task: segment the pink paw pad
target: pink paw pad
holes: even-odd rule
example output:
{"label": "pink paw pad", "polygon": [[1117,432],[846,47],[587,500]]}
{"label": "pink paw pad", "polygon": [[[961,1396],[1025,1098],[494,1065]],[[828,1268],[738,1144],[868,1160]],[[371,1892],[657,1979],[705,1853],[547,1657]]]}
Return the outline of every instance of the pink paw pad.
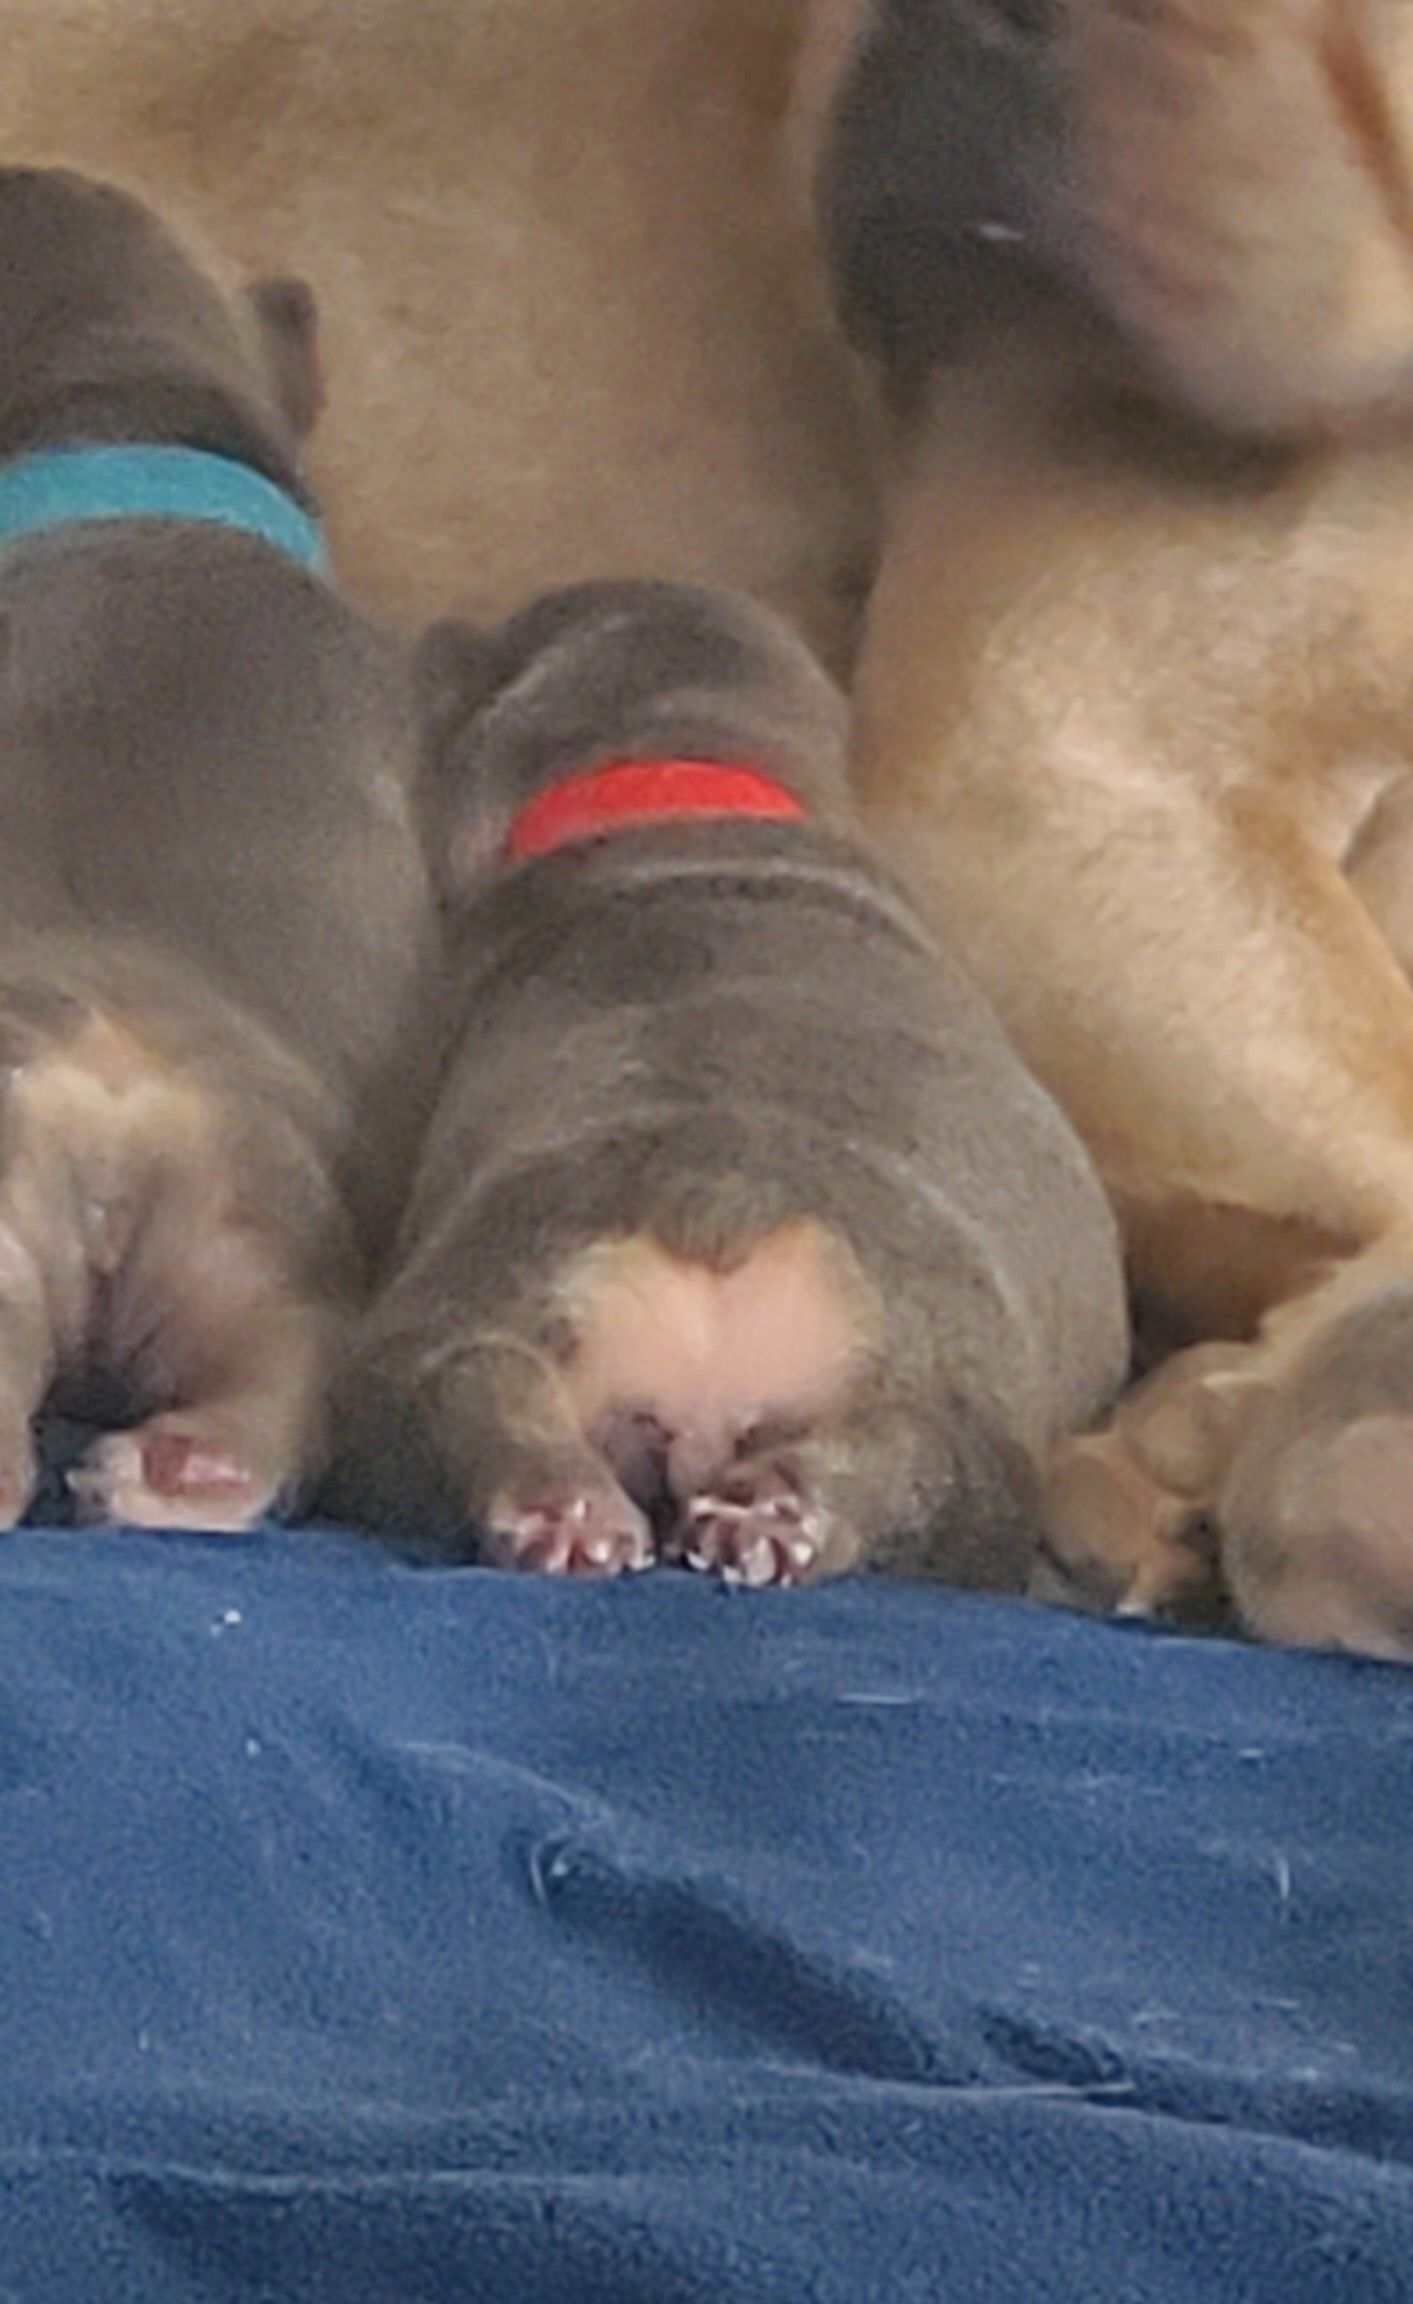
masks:
{"label": "pink paw pad", "polygon": [[802,1498],[777,1472],[764,1471],[732,1473],[717,1492],[698,1496],[687,1505],[678,1546],[680,1557],[688,1568],[750,1587],[797,1584],[810,1578],[819,1560],[820,1543]]}
{"label": "pink paw pad", "polygon": [[193,1433],[155,1426],[112,1434],[96,1444],[83,1465],[69,1475],[69,1484],[84,1520],[126,1523],[144,1527],[235,1532],[252,1525],[270,1499],[258,1491],[253,1475],[238,1459]]}
{"label": "pink paw pad", "polygon": [[644,1570],[653,1564],[654,1550],[646,1520],[628,1501],[581,1493],[561,1499],[548,1499],[516,1509],[496,1508],[491,1515],[486,1544],[487,1556],[501,1566],[540,1573],[607,1577]]}
{"label": "pink paw pad", "polygon": [[145,1483],[154,1493],[174,1497],[197,1492],[219,1491],[246,1496],[251,1489],[248,1471],[226,1452],[214,1449],[193,1436],[170,1431],[158,1431],[148,1434],[142,1442],[141,1457]]}

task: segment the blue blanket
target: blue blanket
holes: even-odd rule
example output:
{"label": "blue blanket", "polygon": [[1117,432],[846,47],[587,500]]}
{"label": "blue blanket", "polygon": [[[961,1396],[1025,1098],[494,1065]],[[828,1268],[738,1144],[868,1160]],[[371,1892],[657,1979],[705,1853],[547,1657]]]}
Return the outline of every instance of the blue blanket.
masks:
{"label": "blue blanket", "polygon": [[246,1542],[24,1532],[0,1546],[0,2298],[38,2304],[824,2304],[1406,2304],[1413,2295],[1413,1671],[1164,1637],[980,1599],[855,1581],[810,1593],[738,1594],[665,1572],[608,1589],[414,1567],[333,1533],[271,1533]]}

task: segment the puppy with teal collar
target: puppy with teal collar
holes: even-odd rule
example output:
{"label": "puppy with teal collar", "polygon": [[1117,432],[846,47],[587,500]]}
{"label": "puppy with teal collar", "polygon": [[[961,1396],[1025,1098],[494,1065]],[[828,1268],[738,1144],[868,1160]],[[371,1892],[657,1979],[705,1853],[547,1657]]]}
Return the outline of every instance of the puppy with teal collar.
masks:
{"label": "puppy with teal collar", "polygon": [[431,923],[425,876],[407,802],[413,727],[400,649],[349,611],[324,576],[317,520],[300,473],[299,442],[319,406],[313,298],[293,280],[223,295],[157,220],[124,193],[66,172],[4,169],[0,184],[0,1525],[20,1517],[33,1490],[32,1420],[47,1397],[105,1394],[109,1423],[71,1480],[86,1515],[150,1525],[239,1528],[293,1490],[320,1460],[327,1368],[369,1244],[393,1204],[413,1113],[400,1079]]}

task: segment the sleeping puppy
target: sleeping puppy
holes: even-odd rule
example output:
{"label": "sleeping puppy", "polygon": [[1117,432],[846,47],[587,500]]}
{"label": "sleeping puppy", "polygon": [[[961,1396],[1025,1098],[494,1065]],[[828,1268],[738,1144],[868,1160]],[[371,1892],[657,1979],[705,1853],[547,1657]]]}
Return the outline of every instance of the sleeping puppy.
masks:
{"label": "sleeping puppy", "polygon": [[980,0],[821,0],[815,28],[814,181],[843,311],[884,378],[898,419],[887,543],[858,675],[857,789],[874,834],[915,864],[925,900],[1089,1145],[1120,1209],[1139,1297],[1171,1344],[1189,1344],[1123,1406],[1110,1430],[1062,1447],[1048,1501],[1053,1538],[1073,1561],[1110,1570],[1111,1596],[1151,1605],[1201,1579],[1205,1530],[1247,1625],[1281,1639],[1338,1640],[1413,1655],[1413,1481],[1390,1482],[1390,1465],[1413,1458],[1413,1360],[1378,1306],[1413,1283],[1413,13],[1390,0]]}
{"label": "sleeping puppy", "polygon": [[622,582],[554,592],[487,637],[455,625],[433,629],[420,659],[428,728],[423,818],[452,928],[454,1021],[446,1079],[384,1294],[367,1323],[343,1421],[355,1453],[337,1502],[374,1520],[427,1521],[427,1468],[441,1485],[440,1528],[453,1549],[479,1524],[485,1557],[529,1568],[614,1573],[664,1557],[752,1584],[784,1583],[885,1561],[980,1585],[1015,1585],[1029,1566],[1033,1466],[1051,1440],[1107,1398],[1124,1366],[1125,1318],[1113,1223],[1091,1169],[1055,1107],[1021,1069],[982,1001],[933,943],[849,827],[844,782],[845,719],[838,694],[791,631],[742,597],[664,584]]}
{"label": "sleeping puppy", "polygon": [[361,1229],[376,1230],[396,1193],[400,1117],[386,1118],[412,974],[430,929],[430,899],[407,796],[412,720],[402,654],[350,614],[315,568],[319,540],[298,468],[296,436],[318,402],[310,297],[294,282],[265,283],[234,304],[221,298],[157,221],[123,193],[71,174],[5,170],[0,173],[0,1050],[0,1521],[22,1514],[35,1478],[30,1425],[46,1397],[106,1394],[115,1421],[73,1480],[88,1515],[153,1524],[237,1528],[282,1496],[317,1460],[332,1332],[358,1287]]}

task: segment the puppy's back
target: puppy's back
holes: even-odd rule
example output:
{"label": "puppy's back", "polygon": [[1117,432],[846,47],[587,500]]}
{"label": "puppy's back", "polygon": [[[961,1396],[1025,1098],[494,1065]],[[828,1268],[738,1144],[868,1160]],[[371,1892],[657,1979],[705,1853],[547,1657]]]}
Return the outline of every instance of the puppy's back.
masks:
{"label": "puppy's back", "polygon": [[150,939],[304,1053],[329,1085],[346,1085],[365,1073],[388,1032],[408,953],[425,934],[425,874],[412,836],[406,789],[411,747],[410,707],[397,649],[353,617],[328,587],[256,539],[209,528],[124,525],[31,543],[0,560],[0,700],[0,883],[6,923]]}
{"label": "puppy's back", "polygon": [[603,584],[550,595],[494,634],[434,634],[420,658],[430,741],[420,800],[452,925],[453,1014],[444,1084],[388,1285],[365,1330],[355,1436],[419,1433],[402,1462],[441,1466],[454,1519],[480,1518],[493,1556],[570,1571],[641,1567],[656,1551],[746,1582],[789,1581],[903,1553],[961,1581],[1023,1579],[1034,1459],[1058,1428],[1089,1413],[1119,1375],[1125,1324],[1114,1227],[1093,1172],[1056,1108],[1029,1079],[979,996],[937,950],[851,828],[843,777],[846,723],[838,695],[790,630],[741,597],[670,585]]}
{"label": "puppy's back", "polygon": [[521,1259],[542,1257],[553,1234],[566,1259],[592,1238],[647,1234],[676,1256],[726,1264],[789,1218],[808,1214],[852,1244],[919,1361],[918,1382],[966,1380],[998,1401],[1035,1446],[1090,1409],[1118,1377],[1123,1321],[1111,1221],[1086,1158],[1050,1099],[1031,1081],[971,982],[925,936],[906,903],[849,838],[803,826],[715,825],[692,834],[671,826],[616,836],[597,853],[549,857],[495,887],[466,920],[457,965],[462,1054],[430,1137],[405,1236],[437,1267],[455,1231],[459,1272],[472,1255],[511,1291]]}

